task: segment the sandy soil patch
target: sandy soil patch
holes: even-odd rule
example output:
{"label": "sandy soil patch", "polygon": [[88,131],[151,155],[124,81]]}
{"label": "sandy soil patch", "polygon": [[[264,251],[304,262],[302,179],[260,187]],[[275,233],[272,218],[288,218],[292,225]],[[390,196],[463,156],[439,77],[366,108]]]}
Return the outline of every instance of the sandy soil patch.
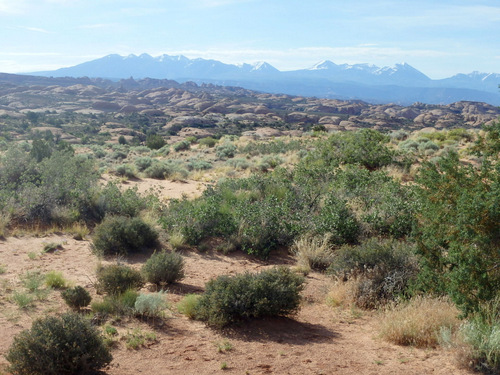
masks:
{"label": "sandy soil patch", "polygon": [[[377,338],[377,313],[363,312],[359,315],[329,308],[324,302],[331,280],[323,274],[312,273],[308,276],[303,305],[298,315],[288,318],[276,318],[248,322],[223,330],[212,330],[203,323],[189,320],[177,312],[175,305],[185,294],[202,292],[206,281],[218,275],[261,270],[277,263],[291,264],[293,260],[284,253],[264,262],[239,253],[225,255],[215,252],[185,251],[186,269],[185,279],[169,288],[167,298],[170,304],[170,309],[164,322],[142,322],[133,318],[115,320],[113,324],[123,336],[134,327],[149,332],[155,330],[158,340],[139,350],[127,350],[121,341],[113,351],[114,360],[104,373],[111,374],[215,374],[223,372],[238,374],[440,374],[467,374],[468,372],[456,367],[453,353],[442,350],[424,350],[393,345]],[[53,290],[46,301],[37,301],[33,309],[21,310],[11,300],[12,292],[22,287],[18,277],[28,271],[38,270],[43,273],[53,270],[62,271],[65,277],[75,284],[83,285],[91,290],[95,269],[99,261],[92,253],[89,241],[76,241],[69,236],[53,236],[42,238],[29,237],[11,238],[0,242],[0,262],[6,270],[0,277],[0,330],[3,338],[0,342],[0,369],[6,365],[4,356],[15,334],[28,327],[35,318],[49,314],[57,314],[67,310],[58,293]],[[39,254],[46,242],[63,243],[63,249],[58,252],[40,255],[33,259],[32,253]],[[126,260],[134,267],[139,268],[148,255],[140,255]],[[217,349],[228,342],[231,350]],[[115,261],[109,258],[105,263]]]}

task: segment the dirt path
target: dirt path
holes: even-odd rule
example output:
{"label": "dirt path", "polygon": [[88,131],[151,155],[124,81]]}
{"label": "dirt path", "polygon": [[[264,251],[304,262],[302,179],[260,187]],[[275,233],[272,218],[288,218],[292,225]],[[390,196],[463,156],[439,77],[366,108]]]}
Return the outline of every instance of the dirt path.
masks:
{"label": "dirt path", "polygon": [[[123,341],[119,341],[113,351],[114,360],[105,373],[112,375],[161,374],[215,374],[223,372],[238,374],[401,374],[409,375],[434,374],[469,374],[455,366],[454,354],[443,350],[424,350],[390,344],[377,337],[377,314],[368,312],[356,313],[332,309],[325,304],[325,297],[331,281],[327,276],[315,273],[309,274],[300,312],[296,316],[247,322],[235,327],[221,331],[208,328],[201,322],[191,321],[177,312],[175,305],[185,294],[201,292],[206,282],[217,275],[261,270],[277,263],[291,263],[293,259],[283,256],[264,263],[241,254],[224,255],[214,252],[202,253],[190,251],[185,253],[186,277],[182,282],[171,287],[167,295],[170,306],[168,317],[160,326],[158,322],[142,322],[132,318],[111,321],[122,337],[135,328],[145,332],[156,332],[157,341],[137,350],[127,350]],[[91,252],[88,241],[76,241],[66,236],[53,236],[46,238],[11,238],[0,242],[0,264],[5,266],[6,272],[0,275],[0,334],[0,369],[6,365],[5,354],[15,334],[28,327],[36,317],[67,311],[57,292],[51,292],[47,300],[36,302],[34,308],[22,310],[11,301],[12,294],[21,288],[18,276],[30,270],[48,271],[59,270],[73,283],[92,288],[91,282],[98,260]],[[63,242],[63,251],[30,258],[29,253],[39,253],[46,242]],[[133,267],[140,268],[145,256],[128,259]]]}

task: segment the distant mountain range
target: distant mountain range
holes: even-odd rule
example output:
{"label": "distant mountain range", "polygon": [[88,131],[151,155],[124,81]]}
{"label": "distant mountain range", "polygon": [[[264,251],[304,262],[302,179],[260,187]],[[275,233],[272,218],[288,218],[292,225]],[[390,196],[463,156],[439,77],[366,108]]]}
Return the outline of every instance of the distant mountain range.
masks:
{"label": "distant mountain range", "polygon": [[500,74],[475,72],[468,74],[459,74],[449,78],[434,81],[407,63],[397,64],[393,67],[379,67],[367,64],[338,65],[330,61],[323,61],[310,68],[292,71],[280,71],[267,63],[233,65],[214,60],[190,59],[183,56],[174,56],[164,55],[153,57],[147,54],[123,56],[113,54],[77,65],[52,71],[36,72],[31,74],[49,77],[97,77],[117,80],[130,77],[139,78],[171,79],[180,82],[210,83],[228,86],[237,86],[265,92],[348,100],[357,99],[373,103],[394,103],[406,105],[418,102],[434,104],[447,104],[459,101],[478,101],[500,106],[500,92],[498,86],[500,82]]}

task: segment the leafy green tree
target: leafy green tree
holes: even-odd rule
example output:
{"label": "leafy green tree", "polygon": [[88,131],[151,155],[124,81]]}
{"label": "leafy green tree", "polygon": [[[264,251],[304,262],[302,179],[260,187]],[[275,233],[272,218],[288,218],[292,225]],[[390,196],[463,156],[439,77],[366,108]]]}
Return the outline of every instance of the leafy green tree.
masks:
{"label": "leafy green tree", "polygon": [[421,201],[418,219],[417,239],[423,263],[422,281],[428,289],[449,293],[453,300],[462,310],[465,315],[480,310],[481,304],[494,298],[500,290],[500,164],[496,161],[485,160],[480,170],[461,163],[457,153],[451,152],[436,164],[428,163],[424,165],[416,179],[420,186],[418,190]]}
{"label": "leafy green tree", "polygon": [[40,162],[45,158],[47,158],[51,156],[52,152],[52,148],[49,142],[44,140],[39,139],[35,139],[32,144],[32,148],[30,152],[30,156],[38,162]]}
{"label": "leafy green tree", "polygon": [[152,134],[148,136],[146,140],[146,146],[151,149],[159,149],[165,145],[165,140],[160,135],[154,134]]}

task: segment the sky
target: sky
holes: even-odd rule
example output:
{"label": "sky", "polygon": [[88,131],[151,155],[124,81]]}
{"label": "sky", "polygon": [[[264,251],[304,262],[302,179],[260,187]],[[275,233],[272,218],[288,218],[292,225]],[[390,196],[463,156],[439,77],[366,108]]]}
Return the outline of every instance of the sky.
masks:
{"label": "sky", "polygon": [[266,61],[280,70],[307,69],[322,60],[330,60],[337,64],[370,63],[381,67],[406,62],[433,79],[446,78],[458,73],[470,73],[474,71],[500,74],[500,0],[299,0],[0,0],[0,72],[11,73],[42,71],[71,66],[111,54],[183,55],[189,58],[215,59],[227,63],[251,63]]}

